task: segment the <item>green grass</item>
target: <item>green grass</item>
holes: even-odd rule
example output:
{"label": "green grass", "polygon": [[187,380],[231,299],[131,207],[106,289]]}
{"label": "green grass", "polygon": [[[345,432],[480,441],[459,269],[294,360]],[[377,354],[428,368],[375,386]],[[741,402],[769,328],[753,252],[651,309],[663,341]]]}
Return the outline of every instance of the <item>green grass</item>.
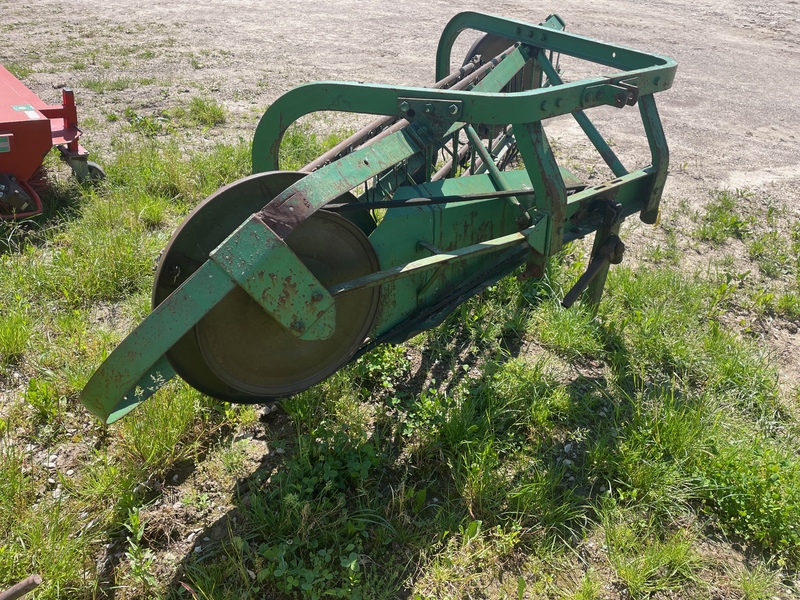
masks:
{"label": "green grass", "polygon": [[[767,277],[768,263],[786,270],[777,277],[797,277],[792,252],[799,236],[791,224],[773,237],[745,214],[733,218],[743,199],[732,193],[715,195],[697,236],[715,245],[738,235],[748,246],[753,272],[735,275],[728,264],[692,274],[676,266],[677,233],[650,253],[644,266],[614,266],[597,317],[579,306],[565,311],[557,302],[586,265],[580,245],[565,249],[540,281],[506,278],[461,306],[439,326],[402,346],[378,347],[316,387],[283,402],[275,415],[222,405],[175,381],[120,423],[104,429],[77,404],[77,395],[97,365],[147,312],[153,264],[177,224],[203,197],[249,172],[248,145],[220,145],[205,153],[186,153],[172,137],[186,116],[168,116],[156,132],[133,112],[126,118],[136,134],[116,142],[106,181],[95,189],[57,181],[46,197],[47,213],[28,226],[4,224],[0,271],[0,377],[4,383],[0,424],[0,589],[36,571],[46,578],[36,597],[215,598],[236,597],[341,598],[599,597],[612,588],[631,597],[710,597],[725,585],[747,598],[771,597],[786,591],[781,579],[795,571],[800,559],[800,461],[794,452],[800,430],[791,409],[796,396],[782,387],[764,345],[728,325],[754,299],[756,267]],[[339,139],[296,126],[288,131],[281,157],[285,168],[299,168]],[[795,281],[779,291],[758,280],[775,314],[797,314]],[[734,555],[733,544],[749,557],[747,565],[712,557]],[[183,543],[192,529],[201,552]]]}
{"label": "green grass", "polygon": [[700,224],[694,233],[700,240],[709,242],[718,245],[732,237],[741,239],[747,236],[754,222],[752,217],[742,216],[748,213],[747,200],[752,194],[744,190],[737,190],[733,192],[726,190],[718,190],[713,193],[712,200],[705,206],[705,212],[700,219]]}
{"label": "green grass", "polygon": [[36,71],[29,65],[24,63],[16,62],[5,62],[3,66],[15,77],[22,80]]}
{"label": "green grass", "polygon": [[210,128],[225,122],[226,116],[226,112],[223,106],[214,100],[197,97],[193,97],[190,102],[188,113],[189,120],[193,123],[197,125]]}
{"label": "green grass", "polygon": [[85,79],[80,82],[81,87],[90,90],[95,93],[102,94],[106,92],[112,92],[123,91],[129,89],[135,85],[134,79],[126,77],[119,77],[119,78]]}

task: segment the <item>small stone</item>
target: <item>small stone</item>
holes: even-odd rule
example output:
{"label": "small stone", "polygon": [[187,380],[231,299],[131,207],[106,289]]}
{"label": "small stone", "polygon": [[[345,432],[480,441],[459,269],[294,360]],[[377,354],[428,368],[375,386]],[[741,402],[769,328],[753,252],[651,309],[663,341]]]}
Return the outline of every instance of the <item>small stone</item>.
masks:
{"label": "small stone", "polygon": [[72,476],[74,473],[75,472],[74,469],[69,469],[66,471],[66,475],[68,476]]}
{"label": "small stone", "polygon": [[283,454],[285,453],[285,449],[283,448],[275,448],[275,452],[278,454]]}
{"label": "small stone", "polygon": [[62,493],[62,492],[61,488],[55,488],[57,489],[53,490],[52,495],[53,499],[58,499],[61,497]]}
{"label": "small stone", "polygon": [[47,479],[47,482],[52,485],[53,485],[57,482],[51,477]]}
{"label": "small stone", "polygon": [[194,553],[201,553],[203,549],[202,546],[199,545],[194,548]]}
{"label": "small stone", "polygon": [[569,459],[565,459],[563,462],[563,464],[567,466],[571,466],[573,463],[573,461]]}
{"label": "small stone", "polygon": [[565,454],[569,454],[572,451],[573,445],[572,443],[568,443],[564,445],[564,452]]}
{"label": "small stone", "polygon": [[179,476],[178,474],[174,474],[172,478],[173,483],[174,482],[178,482],[179,478]]}
{"label": "small stone", "polygon": [[205,542],[209,542],[212,540],[208,537],[203,537],[203,541]]}

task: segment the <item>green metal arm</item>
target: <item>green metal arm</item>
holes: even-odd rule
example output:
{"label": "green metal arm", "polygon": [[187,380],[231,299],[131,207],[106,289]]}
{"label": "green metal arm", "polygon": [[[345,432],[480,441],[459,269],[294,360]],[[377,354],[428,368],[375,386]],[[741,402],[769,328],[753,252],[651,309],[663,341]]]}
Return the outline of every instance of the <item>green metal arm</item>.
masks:
{"label": "green metal arm", "polygon": [[654,76],[658,76],[665,90],[671,85],[677,65],[675,61],[667,57],[643,52],[617,45],[608,44],[556,29],[546,25],[533,25],[523,22],[478,12],[467,11],[455,15],[445,27],[439,41],[436,60],[436,79],[438,80],[448,75],[450,71],[452,47],[459,34],[467,28],[496,35],[526,44],[531,44],[542,49],[561,53],[591,62],[627,71],[641,72],[648,71]]}
{"label": "green metal arm", "polygon": [[470,28],[493,33],[519,41],[532,58],[538,49],[551,50],[600,64],[626,70],[612,75],[511,94],[374,85],[357,83],[321,82],[300,86],[284,94],[265,112],[256,129],[253,144],[253,172],[279,170],[278,155],[283,135],[290,125],[303,116],[314,112],[334,111],[410,118],[403,102],[412,99],[452,103],[459,121],[503,125],[514,123],[529,123],[601,105],[619,106],[628,100],[622,92],[635,89],[638,95],[648,95],[671,87],[678,64],[669,58],[599,42],[557,30],[548,26],[536,26],[479,13],[467,12],[456,16],[447,26],[440,41],[437,56],[437,78],[441,79],[449,73],[451,44],[463,29]]}

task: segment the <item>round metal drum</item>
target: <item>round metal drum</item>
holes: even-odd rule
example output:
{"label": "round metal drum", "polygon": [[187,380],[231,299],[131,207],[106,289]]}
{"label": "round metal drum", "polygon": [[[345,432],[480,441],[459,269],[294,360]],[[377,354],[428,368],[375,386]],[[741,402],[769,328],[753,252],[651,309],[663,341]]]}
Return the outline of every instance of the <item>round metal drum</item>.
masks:
{"label": "round metal drum", "polygon": [[[193,210],[174,233],[158,263],[152,297],[152,306],[157,306],[173,292],[207,260],[210,253],[253,213],[258,211],[272,199],[307,174],[296,172],[270,172],[253,175],[222,188],[207,198]],[[166,354],[171,365],[182,378],[201,392],[226,401],[242,403],[254,403],[275,399],[275,394],[253,396],[252,389],[240,372],[229,373],[216,348],[224,337],[219,331],[220,318],[225,312],[216,312],[216,308],[235,304],[240,308],[231,318],[229,327],[240,327],[243,309],[254,310],[242,298],[236,299],[239,288],[205,317],[217,326],[199,324],[180,339]],[[321,217],[328,226],[308,229],[324,235],[317,242],[322,249],[330,245],[324,238],[329,234],[333,240],[347,240],[350,248],[367,256],[366,261],[377,268],[377,260],[369,243],[357,228],[337,217],[331,219]],[[359,336],[363,329],[368,329],[374,316],[378,291],[370,292],[366,309],[361,302],[358,311],[365,323],[353,325]],[[336,360],[331,360],[330,365],[343,364],[348,360],[347,349],[338,346]],[[298,364],[298,382],[310,381],[308,369]],[[339,269],[336,265],[316,262],[312,270]],[[349,295],[337,300],[337,313],[350,299]],[[261,338],[260,343],[280,348],[280,343]],[[314,262],[314,253],[306,249],[310,263]],[[207,362],[206,356],[212,357],[213,368]],[[351,194],[346,194],[343,201],[350,201]],[[204,349],[200,347],[200,337],[204,338]],[[364,264],[363,255],[357,263]],[[354,245],[353,238],[362,240]],[[307,248],[308,242],[303,240],[302,245]],[[262,323],[263,332],[269,328]],[[200,329],[206,333],[198,337]],[[291,344],[298,343],[292,336]],[[337,333],[340,328],[337,317]],[[299,391],[299,385],[291,386]],[[279,392],[284,395],[292,392]]]}
{"label": "round metal drum", "polygon": [[[200,349],[207,365],[219,379],[235,389],[257,398],[274,398],[302,391],[326,378],[346,363],[364,341],[374,320],[379,298],[379,287],[361,289],[335,298],[336,319],[335,330],[329,339],[308,341],[298,339],[276,321],[241,288],[237,287],[222,300],[195,328]],[[332,213],[316,212],[287,237],[287,245],[324,286],[328,287],[379,270],[378,259],[371,245],[360,229],[347,219]]]}

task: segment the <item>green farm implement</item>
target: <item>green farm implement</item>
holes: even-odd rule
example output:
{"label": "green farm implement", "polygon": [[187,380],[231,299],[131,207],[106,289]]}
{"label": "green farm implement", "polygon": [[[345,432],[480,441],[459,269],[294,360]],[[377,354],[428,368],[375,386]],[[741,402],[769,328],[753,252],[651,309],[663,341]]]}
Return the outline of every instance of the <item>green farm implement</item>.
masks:
{"label": "green farm implement", "polygon": [[[565,307],[580,299],[594,305],[600,300],[609,265],[621,261],[624,247],[617,234],[624,219],[637,214],[644,223],[656,223],[668,165],[668,151],[653,94],[671,88],[677,65],[670,59],[569,34],[557,15],[537,25],[467,11],[454,17],[443,30],[436,56],[436,84],[429,88],[326,82],[303,85],[284,94],[263,114],[253,141],[253,174],[217,191],[196,207],[174,234],[159,261],[153,289],[153,311],[106,359],[82,392],[82,402],[105,422],[115,421],[141,403],[176,373],[201,392],[232,403],[263,403],[308,389],[379,343],[398,343],[441,322],[459,304],[524,265],[524,275],[541,278],[547,260],[568,242],[595,233],[589,268],[564,298]],[[374,115],[376,120],[298,172],[281,171],[278,156],[284,132],[298,119],[321,110]],[[599,185],[588,185],[558,164],[543,126],[547,120],[571,114],[613,174]],[[586,114],[599,106],[628,110],[637,104],[649,150],[643,168],[628,171]],[[483,31],[463,66],[451,72],[451,48],[464,29]],[[560,56],[608,73],[571,82],[563,82],[558,66]]]}

